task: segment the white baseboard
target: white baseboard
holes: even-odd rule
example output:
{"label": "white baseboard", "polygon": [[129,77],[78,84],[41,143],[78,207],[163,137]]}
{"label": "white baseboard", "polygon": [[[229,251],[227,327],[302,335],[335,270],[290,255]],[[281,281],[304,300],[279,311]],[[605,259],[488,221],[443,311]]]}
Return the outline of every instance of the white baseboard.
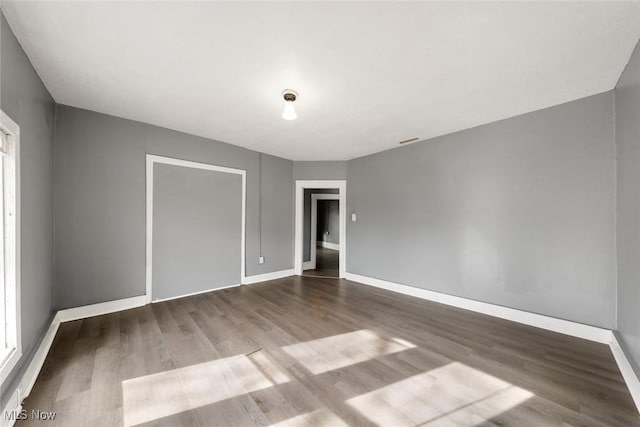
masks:
{"label": "white baseboard", "polygon": [[329,249],[335,250],[339,250],[341,245],[324,241],[319,241],[318,244],[323,247]]}
{"label": "white baseboard", "polygon": [[5,418],[7,411],[18,414],[21,409],[21,404],[24,399],[28,397],[34,385],[46,359],[56,334],[61,323],[129,309],[142,306],[147,303],[147,297],[145,295],[134,297],[67,309],[59,310],[54,316],[36,351],[30,361],[17,387],[0,415],[0,427],[11,427],[16,421]]}
{"label": "white baseboard", "polygon": [[478,301],[396,283],[346,272],[346,279],[408,295],[448,305],[524,324],[552,331],[609,345],[611,341],[612,332],[610,330],[561,319],[497,305]]}
{"label": "white baseboard", "polygon": [[59,315],[59,311],[53,318],[49,327],[23,375],[20,385],[16,391],[20,393],[20,402],[29,395],[43,366],[57,332],[60,324]]}
{"label": "white baseboard", "polygon": [[116,300],[67,309],[59,310],[57,316],[60,322],[63,322],[101,315],[143,306],[148,303],[147,296],[145,295]]}
{"label": "white baseboard", "polygon": [[[0,427],[12,427],[16,420],[5,417],[5,413],[19,414],[22,408],[21,404],[24,399],[28,397],[43,366],[57,332],[61,323],[121,311],[146,305],[148,301],[147,295],[134,297],[60,310],[55,314],[46,332],[14,391],[0,414]],[[293,269],[249,277],[252,283],[293,275]],[[180,298],[201,293],[224,289],[228,287],[224,287],[186,295],[182,295],[171,299]],[[229,287],[236,287],[241,285],[234,285]]]}
{"label": "white baseboard", "polygon": [[631,395],[638,410],[640,413],[640,380],[633,368],[625,352],[622,348],[615,333],[612,333],[612,339],[610,346],[612,352]]}
{"label": "white baseboard", "polygon": [[278,279],[294,275],[294,269],[288,269],[274,272],[267,273],[251,276],[246,277],[243,284],[247,285],[266,281]]}
{"label": "white baseboard", "polygon": [[[20,381],[17,387],[13,392],[9,400],[3,409],[0,415],[0,427],[9,427],[13,426],[16,420],[15,415],[19,414],[22,408],[22,402],[30,393],[44,364],[60,324],[58,313],[55,314],[37,349],[24,372]],[[7,414],[13,415],[13,419],[7,419]]]}
{"label": "white baseboard", "polygon": [[78,307],[67,309],[59,310],[54,316],[36,351],[30,361],[21,379],[10,400],[0,415],[0,426],[4,427],[13,425],[16,420],[7,420],[5,416],[6,411],[19,411],[21,407],[21,403],[30,393],[43,366],[59,327],[60,323],[124,310],[145,305],[146,303],[146,295],[135,297]]}
{"label": "white baseboard", "polygon": [[315,267],[312,261],[305,261],[307,262],[303,262],[303,270],[305,270],[314,269]]}
{"label": "white baseboard", "polygon": [[239,284],[232,284],[234,285],[229,285],[211,289],[189,293],[167,298],[153,300],[151,303],[155,303],[173,300],[198,295],[215,291],[227,289],[242,286]]}
{"label": "white baseboard", "polygon": [[19,390],[15,390],[13,394],[12,394],[4,408],[2,408],[2,412],[0,415],[0,427],[12,427],[15,423],[18,415],[22,409],[21,402],[19,395]]}
{"label": "white baseboard", "polygon": [[[413,287],[350,273],[346,273],[346,279],[368,285],[424,299],[497,317],[609,345],[638,410],[640,411],[640,381],[615,335],[612,331],[578,323],[500,306]],[[145,305],[147,301],[147,295],[63,310],[57,312],[27,368],[17,388],[9,399],[0,417],[0,427],[11,427],[16,422],[5,418],[6,411],[20,411],[22,402],[30,393],[41,370],[52,344],[60,323],[133,308]],[[286,277],[293,275],[293,269],[246,277],[249,284]]]}
{"label": "white baseboard", "polygon": [[556,332],[608,345],[619,368],[626,384],[638,410],[640,413],[640,379],[634,370],[627,356],[620,345],[615,333],[610,330],[552,317],[473,300],[378,279],[346,272],[346,279],[368,285],[468,310]]}

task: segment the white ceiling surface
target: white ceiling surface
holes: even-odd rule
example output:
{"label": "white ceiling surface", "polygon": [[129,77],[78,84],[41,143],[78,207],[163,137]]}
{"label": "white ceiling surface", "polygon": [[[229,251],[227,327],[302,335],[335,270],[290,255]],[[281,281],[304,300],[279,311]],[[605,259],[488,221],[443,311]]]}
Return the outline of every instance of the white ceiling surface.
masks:
{"label": "white ceiling surface", "polygon": [[[640,3],[484,3],[378,3],[114,2],[4,2],[3,10],[32,63],[57,102],[174,129],[295,160],[344,160],[399,146],[398,141],[416,137],[426,139],[613,89],[640,36]],[[281,91],[286,88],[298,90],[298,121],[283,121]]]}

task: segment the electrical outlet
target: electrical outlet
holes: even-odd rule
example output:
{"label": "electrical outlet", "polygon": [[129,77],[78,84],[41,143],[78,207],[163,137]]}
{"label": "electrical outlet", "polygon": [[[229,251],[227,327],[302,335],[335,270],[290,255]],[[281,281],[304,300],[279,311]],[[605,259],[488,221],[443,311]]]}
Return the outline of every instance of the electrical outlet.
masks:
{"label": "electrical outlet", "polygon": [[266,259],[262,256],[260,256],[259,259],[259,264],[264,264],[265,260]]}

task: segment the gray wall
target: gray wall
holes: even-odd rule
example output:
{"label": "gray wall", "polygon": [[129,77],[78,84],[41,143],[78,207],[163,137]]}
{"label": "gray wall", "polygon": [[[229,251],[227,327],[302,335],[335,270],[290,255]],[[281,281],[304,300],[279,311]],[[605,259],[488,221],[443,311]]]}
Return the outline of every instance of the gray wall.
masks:
{"label": "gray wall", "polygon": [[347,178],[347,161],[296,161],[293,165],[293,174],[294,180],[343,180]]}
{"label": "gray wall", "polygon": [[[55,157],[55,259],[56,307],[64,308],[141,295],[145,293],[145,153],[149,153],[247,170],[247,211],[246,264],[247,276],[292,268],[293,250],[293,162],[263,154],[262,185],[259,180],[259,153],[222,143],[150,125],[65,106],[57,106]],[[262,186],[262,248],[265,264],[259,265],[259,190]]]}
{"label": "gray wall", "polygon": [[[22,320],[21,331],[23,356],[7,383],[7,392],[13,390],[17,384],[11,382],[22,372],[50,322],[53,309],[53,201],[53,149],[55,104],[13,34],[4,16],[0,13],[0,108],[20,126],[21,162],[20,169],[21,189],[21,302]],[[4,399],[9,395],[3,388],[1,407],[6,403]]]}
{"label": "gray wall", "polygon": [[[304,189],[303,206],[303,262],[310,261],[311,257],[310,253],[311,227],[311,194],[339,194],[339,189]],[[331,163],[329,162],[321,162],[324,163]]]}
{"label": "gray wall", "polygon": [[154,168],[153,227],[153,283],[152,296],[153,300],[170,298],[241,283],[242,191],[242,175],[156,163]]}
{"label": "gray wall", "polygon": [[618,323],[619,333],[627,351],[635,361],[636,372],[640,375],[640,230],[640,46],[636,46],[635,50],[616,88],[616,133],[617,155],[617,245],[618,267]]}
{"label": "gray wall", "polygon": [[[258,236],[258,247],[253,246],[247,249],[247,256],[253,256],[252,261],[257,259],[259,247],[265,259],[265,264],[261,266],[253,264],[247,274],[260,274],[289,268],[293,268],[294,211],[295,190],[292,178],[293,162],[276,157],[262,154],[261,210],[262,224],[260,233],[254,228],[253,230],[247,229],[248,236]],[[248,206],[247,216],[254,215]],[[289,185],[288,189],[283,185]]]}
{"label": "gray wall", "polygon": [[339,234],[339,200],[318,200],[317,234],[316,239],[319,241],[325,241],[329,243],[338,244],[340,243]]}
{"label": "gray wall", "polygon": [[613,93],[599,95],[396,149],[348,161],[347,212],[357,212],[358,221],[347,223],[347,271],[354,273],[607,328],[614,328],[616,323],[615,242],[615,172],[613,114]]}

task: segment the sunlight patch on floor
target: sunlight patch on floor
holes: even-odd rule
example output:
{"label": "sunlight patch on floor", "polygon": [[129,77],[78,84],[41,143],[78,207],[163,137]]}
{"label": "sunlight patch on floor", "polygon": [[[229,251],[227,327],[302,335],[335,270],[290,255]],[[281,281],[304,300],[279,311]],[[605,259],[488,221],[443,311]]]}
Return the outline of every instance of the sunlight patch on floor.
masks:
{"label": "sunlight patch on floor", "polygon": [[444,366],[408,378],[370,392],[349,399],[345,402],[355,409],[366,418],[379,425],[409,426],[418,425],[477,425],[512,408],[521,404],[535,395],[530,392],[458,362],[453,362]]}
{"label": "sunlight patch on floor", "polygon": [[365,329],[318,339],[302,343],[287,346],[282,349],[307,368],[313,375],[367,361],[383,355],[404,351],[417,347],[413,344],[400,338],[383,338],[373,331]]}
{"label": "sunlight patch on floor", "polygon": [[289,377],[261,351],[248,356],[240,355],[126,380],[122,382],[123,396],[123,416],[125,427],[133,426],[245,394],[290,381]]}
{"label": "sunlight patch on floor", "polygon": [[325,409],[320,409],[308,413],[299,415],[271,425],[271,427],[297,427],[320,426],[343,427],[348,427],[348,424],[346,423],[339,417],[333,413]]}

